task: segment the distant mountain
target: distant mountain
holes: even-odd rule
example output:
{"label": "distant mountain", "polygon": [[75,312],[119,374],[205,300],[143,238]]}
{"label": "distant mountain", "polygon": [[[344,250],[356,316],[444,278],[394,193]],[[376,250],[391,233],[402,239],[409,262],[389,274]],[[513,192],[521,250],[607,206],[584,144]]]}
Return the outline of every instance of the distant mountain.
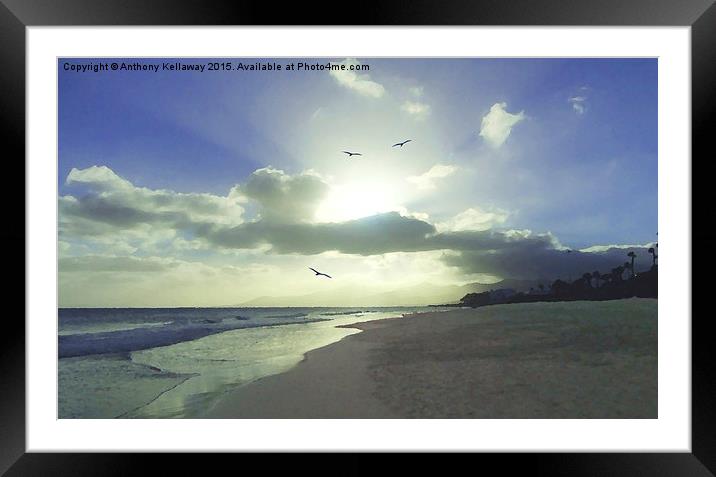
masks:
{"label": "distant mountain", "polygon": [[458,303],[462,297],[468,293],[477,293],[493,289],[506,288],[511,288],[517,291],[525,291],[532,287],[537,287],[540,282],[547,285],[549,281],[507,279],[493,284],[473,283],[462,285],[438,285],[425,283],[393,290],[385,291],[375,287],[345,287],[296,296],[263,296],[239,304],[238,307],[260,307],[317,306],[338,307],[369,306],[422,306],[436,304]]}

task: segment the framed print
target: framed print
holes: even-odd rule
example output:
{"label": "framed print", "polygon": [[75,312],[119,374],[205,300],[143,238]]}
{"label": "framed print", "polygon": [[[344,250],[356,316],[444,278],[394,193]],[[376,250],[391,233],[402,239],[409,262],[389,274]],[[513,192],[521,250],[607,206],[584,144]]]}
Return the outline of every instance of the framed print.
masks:
{"label": "framed print", "polygon": [[[708,256],[709,234],[692,235],[692,210],[707,202],[692,199],[692,159],[707,149],[713,105],[715,7],[708,2],[690,2],[679,7],[632,2],[609,9],[605,5],[520,2],[487,8],[486,2],[455,2],[440,8],[420,3],[405,13],[396,2],[363,9],[349,23],[290,9],[275,13],[254,2],[208,9],[178,2],[133,8],[130,3],[4,2],[2,117],[25,167],[9,160],[26,179],[24,229],[7,226],[6,246],[25,249],[25,327],[9,317],[2,363],[8,386],[2,401],[3,468],[10,476],[43,473],[135,473],[126,452],[471,452],[501,464],[508,457],[488,453],[521,453],[521,463],[561,474],[604,472],[711,475],[714,468],[711,358],[700,319],[692,320],[692,249]],[[367,461],[353,457],[354,471]]]}

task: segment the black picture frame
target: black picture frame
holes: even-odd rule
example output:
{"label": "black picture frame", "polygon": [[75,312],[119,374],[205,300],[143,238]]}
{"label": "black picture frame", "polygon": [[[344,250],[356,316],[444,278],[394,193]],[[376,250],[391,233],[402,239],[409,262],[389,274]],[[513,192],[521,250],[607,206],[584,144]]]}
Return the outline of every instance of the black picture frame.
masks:
{"label": "black picture frame", "polygon": [[[5,178],[10,177],[23,188],[25,141],[25,28],[30,26],[131,25],[457,25],[691,26],[692,105],[692,179],[706,181],[709,174],[693,174],[697,162],[705,163],[713,156],[716,94],[716,7],[713,0],[605,0],[598,2],[586,0],[461,0],[448,2],[387,0],[356,3],[353,10],[330,5],[249,1],[137,0],[0,0],[0,116],[5,137],[3,148]],[[539,475],[714,475],[716,468],[716,381],[712,376],[713,348],[707,328],[709,316],[699,316],[692,321],[692,453],[480,454],[456,456],[452,463],[475,469],[496,463],[502,473],[521,468]],[[25,328],[16,313],[8,313],[2,328],[0,354],[0,473],[13,476],[40,475],[134,475],[153,472],[151,464],[161,464],[164,473],[208,468],[189,455],[161,455],[25,453]],[[25,250],[25,209],[11,203],[6,213],[11,215],[0,236],[9,270],[21,270],[21,250]],[[716,260],[708,256],[716,242],[716,235],[704,227],[692,232],[692,250],[701,251],[695,271],[713,269]],[[376,469],[367,455],[337,455],[341,471],[327,465],[329,473],[371,473]],[[244,469],[266,465],[267,456],[224,455],[212,457],[212,467],[217,470],[231,458]],[[291,455],[283,460],[271,459],[273,472],[279,464],[292,472],[303,468],[321,472],[306,456]],[[7,295],[17,302],[25,290],[25,263],[21,277],[8,274]],[[692,187],[693,219],[710,205],[710,197],[693,195],[695,183]],[[709,281],[692,276],[694,295],[707,296]],[[426,470],[424,456],[410,456],[411,464]],[[382,470],[392,470],[392,464],[382,463]],[[685,316],[670,319],[691,319]]]}

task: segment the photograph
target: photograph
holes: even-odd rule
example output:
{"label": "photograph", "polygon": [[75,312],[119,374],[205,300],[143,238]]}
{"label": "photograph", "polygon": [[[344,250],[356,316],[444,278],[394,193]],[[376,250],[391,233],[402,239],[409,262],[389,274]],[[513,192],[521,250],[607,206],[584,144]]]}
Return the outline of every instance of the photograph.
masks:
{"label": "photograph", "polygon": [[703,313],[693,312],[712,281],[698,274],[716,268],[712,239],[698,216],[710,207],[702,172],[712,152],[716,73],[716,0],[654,1],[458,0],[439,3],[380,0],[345,13],[261,2],[0,0],[0,116],[8,137],[3,143],[9,202],[3,235],[11,269],[22,261],[25,273],[9,280],[8,297],[23,297],[22,320],[9,311],[1,336],[4,392],[0,401],[0,476],[145,475],[155,468],[205,471],[208,460],[271,461],[272,470],[355,473],[444,471],[441,458],[463,459],[476,466],[496,463],[503,472],[558,477],[589,475],[715,476],[714,352]]}
{"label": "photograph", "polygon": [[659,58],[653,57],[57,57],[57,419],[658,419],[658,288]]}

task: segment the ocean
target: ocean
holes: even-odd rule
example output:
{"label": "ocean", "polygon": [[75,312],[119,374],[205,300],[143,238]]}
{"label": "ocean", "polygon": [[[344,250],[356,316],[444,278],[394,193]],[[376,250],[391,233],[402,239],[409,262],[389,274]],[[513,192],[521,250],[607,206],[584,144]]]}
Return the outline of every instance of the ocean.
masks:
{"label": "ocean", "polygon": [[59,309],[58,348],[58,418],[201,418],[227,391],[263,377],[283,372],[299,363],[306,352],[333,343],[360,330],[336,326],[384,318],[400,318],[407,314],[424,311],[440,311],[434,307],[354,308],[199,308]]}

